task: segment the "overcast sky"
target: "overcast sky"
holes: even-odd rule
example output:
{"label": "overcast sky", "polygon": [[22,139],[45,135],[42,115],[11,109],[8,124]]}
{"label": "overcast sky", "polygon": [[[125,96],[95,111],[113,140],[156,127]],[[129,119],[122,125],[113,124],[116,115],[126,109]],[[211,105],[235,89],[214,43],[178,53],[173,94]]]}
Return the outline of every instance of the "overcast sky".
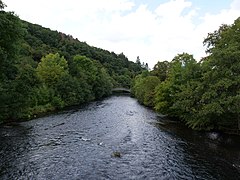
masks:
{"label": "overcast sky", "polygon": [[131,60],[134,62],[139,55],[141,62],[147,62],[151,68],[159,61],[167,60],[171,61],[176,54],[186,52],[194,55],[197,60],[205,56],[203,44],[202,43],[208,33],[218,29],[221,24],[232,24],[236,18],[240,17],[240,0],[67,0],[8,0],[2,0],[7,6],[6,11],[13,11],[22,19],[62,32],[73,35],[73,37],[86,42],[90,45],[113,51],[118,54],[122,52]]}

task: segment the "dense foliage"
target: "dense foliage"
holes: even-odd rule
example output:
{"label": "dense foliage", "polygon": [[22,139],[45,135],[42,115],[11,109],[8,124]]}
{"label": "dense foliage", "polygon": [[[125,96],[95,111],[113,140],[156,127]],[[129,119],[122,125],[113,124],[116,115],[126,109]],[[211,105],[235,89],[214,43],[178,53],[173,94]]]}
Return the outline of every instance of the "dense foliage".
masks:
{"label": "dense foliage", "polygon": [[118,55],[112,52],[89,46],[89,45],[76,39],[71,36],[20,20],[14,13],[4,11],[5,4],[0,1],[0,96],[0,122],[22,119],[28,119],[42,113],[67,106],[77,105],[107,96],[111,93],[113,86],[118,87],[130,87],[131,81],[143,68],[136,63],[129,61],[122,53]]}
{"label": "dense foliage", "polygon": [[138,64],[128,60],[128,58],[122,53],[117,55],[113,52],[90,46],[86,42],[81,42],[77,39],[74,39],[71,35],[67,35],[56,31],[51,31],[50,29],[41,27],[40,25],[32,24],[27,22],[23,22],[27,32],[26,36],[24,38],[24,42],[21,50],[24,55],[31,56],[35,62],[39,62],[41,58],[49,53],[59,53],[60,55],[65,57],[69,64],[69,66],[72,66],[74,56],[77,55],[85,56],[102,64],[106,71],[112,78],[112,82],[115,87],[123,87],[130,88],[132,78],[141,72],[143,68]]}
{"label": "dense foliage", "polygon": [[[240,17],[231,25],[222,25],[218,30],[213,33],[209,33],[207,38],[203,41],[205,46],[206,44],[208,56],[204,58],[198,63],[193,57],[193,56],[186,53],[179,54],[169,63],[166,61],[157,63],[153,70],[147,74],[145,73],[136,77],[133,87],[133,92],[140,102],[148,106],[149,106],[149,102],[155,102],[151,105],[158,111],[164,114],[181,119],[183,121],[190,127],[194,129],[210,129],[235,130],[240,129],[240,57]],[[144,102],[144,97],[151,97],[152,99]],[[159,83],[152,77],[154,76],[159,79]],[[147,92],[145,87],[149,87]],[[152,83],[156,86],[151,86]]]}
{"label": "dense foliage", "polygon": [[73,105],[78,105],[92,100],[101,98],[110,94],[112,87],[132,87],[132,92],[141,103],[169,116],[176,117],[180,119],[193,129],[240,129],[240,23],[240,18],[236,19],[233,25],[222,25],[219,29],[208,35],[204,42],[207,48],[208,56],[197,62],[192,55],[185,53],[179,54],[170,62],[166,61],[158,62],[150,73],[147,64],[141,63],[138,56],[136,63],[129,61],[123,53],[117,54],[98,48],[90,46],[86,43],[75,39],[71,36],[20,20],[13,12],[4,12],[5,4],[0,0],[0,118],[0,122],[11,120],[31,118],[40,113]]}

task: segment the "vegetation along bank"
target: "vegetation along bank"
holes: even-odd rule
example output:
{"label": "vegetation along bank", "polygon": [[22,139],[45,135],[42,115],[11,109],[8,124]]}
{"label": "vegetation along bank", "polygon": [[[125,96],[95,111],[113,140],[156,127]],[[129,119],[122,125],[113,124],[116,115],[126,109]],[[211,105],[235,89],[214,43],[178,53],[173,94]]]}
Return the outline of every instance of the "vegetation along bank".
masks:
{"label": "vegetation along bank", "polygon": [[203,58],[198,63],[191,54],[185,53],[179,54],[173,58],[172,62],[163,61],[156,64],[151,72],[146,71],[136,77],[133,84],[132,92],[141,103],[147,106],[152,107],[159,112],[182,120],[185,124],[194,129],[203,130],[220,130],[231,133],[239,134],[240,126],[240,17],[231,25],[222,25],[219,29],[208,35],[204,42],[208,56]]}
{"label": "vegetation along bank", "polygon": [[111,93],[113,87],[122,87],[129,88],[131,84],[132,79],[144,69],[139,64],[129,61],[123,53],[119,54],[98,48],[89,46],[88,44],[63,33],[44,28],[39,25],[29,23],[21,20],[12,12],[4,12],[5,5],[0,0],[0,96],[0,122],[16,121],[22,119],[30,119],[36,115],[68,106],[78,105],[107,96]]}
{"label": "vegetation along bank", "polygon": [[240,17],[231,25],[222,25],[219,29],[208,35],[204,42],[208,55],[197,62],[192,55],[185,53],[176,55],[171,62],[165,61],[158,62],[151,71],[137,59],[136,63],[130,61],[123,53],[119,54],[91,46],[74,38],[70,35],[55,31],[21,20],[12,12],[3,11],[5,6],[0,0],[0,117],[0,123],[25,119],[30,119],[38,114],[69,106],[82,104],[97,99],[110,95],[113,87],[120,87],[131,88],[134,95],[141,103],[154,109],[163,114],[180,119],[191,128],[201,130],[221,130],[238,133],[240,128],[240,22]]}

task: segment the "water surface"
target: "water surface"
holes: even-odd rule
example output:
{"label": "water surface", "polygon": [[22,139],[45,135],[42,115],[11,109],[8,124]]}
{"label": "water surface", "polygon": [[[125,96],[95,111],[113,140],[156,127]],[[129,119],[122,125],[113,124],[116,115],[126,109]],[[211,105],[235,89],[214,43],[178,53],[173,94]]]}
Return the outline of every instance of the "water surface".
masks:
{"label": "water surface", "polygon": [[[28,122],[24,122],[14,126],[4,126],[0,127],[0,179],[114,179],[226,179],[240,179],[240,142],[238,137],[230,136],[225,136],[215,133],[206,133],[193,131],[186,128],[179,123],[166,123],[166,120],[151,110],[142,106],[134,99],[128,96],[113,96],[102,101],[94,102],[85,107],[63,112],[46,117],[36,119]],[[115,157],[114,154],[119,153],[121,157]]]}

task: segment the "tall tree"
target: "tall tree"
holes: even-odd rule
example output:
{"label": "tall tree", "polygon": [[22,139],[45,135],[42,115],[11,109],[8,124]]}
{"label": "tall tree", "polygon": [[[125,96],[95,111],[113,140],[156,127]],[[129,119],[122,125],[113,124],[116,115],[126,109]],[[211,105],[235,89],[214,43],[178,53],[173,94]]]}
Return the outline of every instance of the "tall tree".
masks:
{"label": "tall tree", "polygon": [[59,83],[62,82],[63,79],[69,75],[67,62],[64,57],[61,57],[58,53],[54,54],[50,53],[41,59],[36,69],[37,75],[40,80],[47,89],[45,89],[49,91],[49,95],[51,99],[50,102],[54,107],[58,108],[62,108],[64,105],[64,101],[61,97],[58,88]]}
{"label": "tall tree", "polygon": [[14,65],[15,64],[17,63],[17,57],[18,51],[20,47],[20,41],[23,37],[24,33],[24,30],[21,22],[19,18],[12,13],[10,12],[0,11],[0,63],[0,79],[5,78],[7,78],[14,79],[14,78],[16,74],[16,69]]}
{"label": "tall tree", "polygon": [[37,69],[37,74],[41,81],[45,83],[45,84],[49,86],[53,86],[57,83],[59,79],[68,74],[68,66],[67,62],[64,57],[61,57],[58,53],[54,54],[50,54],[52,53],[49,54],[41,59],[41,61],[38,65]]}
{"label": "tall tree", "polygon": [[169,69],[170,63],[167,61],[163,61],[161,62],[157,62],[157,64],[156,64],[151,72],[151,74],[158,77],[161,81],[165,81],[167,77]]}
{"label": "tall tree", "polygon": [[18,102],[22,102],[22,99],[19,99],[19,92],[17,88],[16,88],[19,83],[18,79],[19,77],[19,71],[16,64],[19,64],[18,51],[20,47],[20,42],[22,39],[24,34],[24,30],[20,19],[11,12],[7,12],[3,11],[5,6],[1,0],[0,2],[0,59],[0,119],[6,119],[11,118],[17,114],[17,109],[22,105]]}
{"label": "tall tree", "polygon": [[195,69],[196,61],[193,57],[193,56],[186,53],[176,55],[172,61],[171,61],[167,79],[160,84],[156,89],[156,94],[155,109],[163,113],[165,113],[174,116],[179,116],[180,112],[178,110],[180,109],[175,107],[178,101],[179,101],[178,96],[178,95],[182,90],[182,86],[184,86],[189,83],[190,79],[194,77],[197,72]]}
{"label": "tall tree", "polygon": [[[202,101],[205,104],[204,109],[203,108],[205,117],[210,118],[214,123],[219,129],[221,126],[235,128],[239,128],[240,120],[240,111],[239,107],[240,97],[240,37],[240,17],[231,25],[222,25],[218,30],[213,33],[210,33],[206,39],[205,38],[204,44],[207,45],[207,50],[210,54],[206,60],[209,66],[209,70],[204,75],[204,81],[208,87],[205,93],[203,94]],[[218,121],[213,119],[217,117]]]}
{"label": "tall tree", "polygon": [[148,71],[144,71],[141,75],[139,75],[134,79],[134,83],[132,88],[132,92],[139,101],[141,103],[147,106],[152,107],[154,106],[154,100],[155,90],[156,86],[160,83],[160,80],[155,76],[150,76],[149,72]]}

